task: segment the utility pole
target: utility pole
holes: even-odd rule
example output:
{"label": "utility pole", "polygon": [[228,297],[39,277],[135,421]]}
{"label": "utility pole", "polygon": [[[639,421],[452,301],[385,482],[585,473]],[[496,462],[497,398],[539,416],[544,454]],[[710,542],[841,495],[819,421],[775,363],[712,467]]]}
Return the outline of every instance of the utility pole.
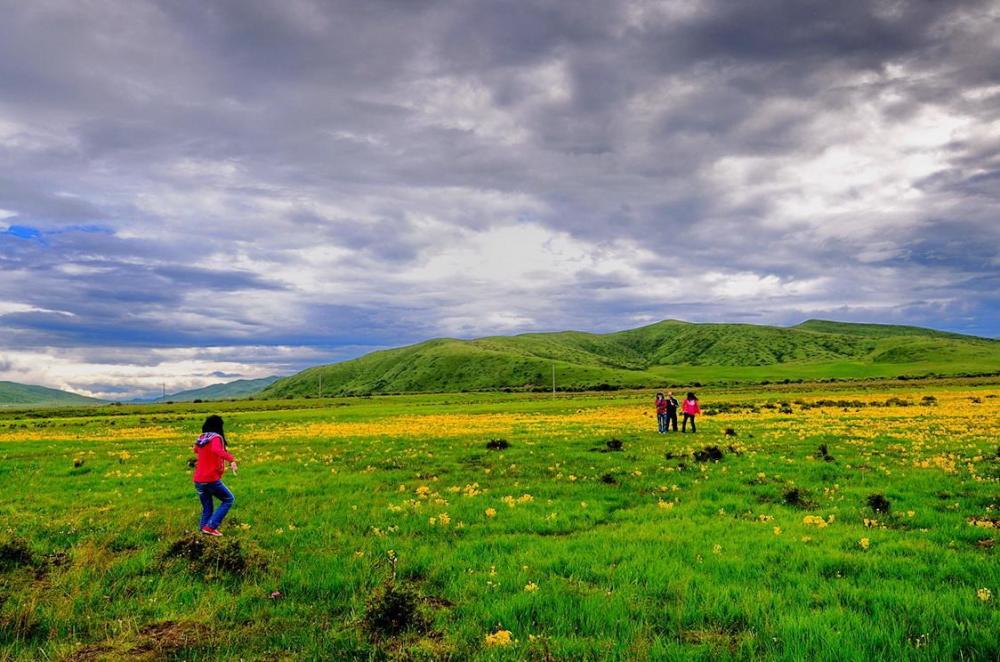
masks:
{"label": "utility pole", "polygon": [[552,393],[554,397],[556,393],[556,370],[554,362],[552,365]]}
{"label": "utility pole", "polygon": [[165,399],[166,394],[165,389],[165,383],[162,383],[162,395]]}
{"label": "utility pole", "polygon": [[319,373],[318,378],[318,397],[322,399],[322,373]]}

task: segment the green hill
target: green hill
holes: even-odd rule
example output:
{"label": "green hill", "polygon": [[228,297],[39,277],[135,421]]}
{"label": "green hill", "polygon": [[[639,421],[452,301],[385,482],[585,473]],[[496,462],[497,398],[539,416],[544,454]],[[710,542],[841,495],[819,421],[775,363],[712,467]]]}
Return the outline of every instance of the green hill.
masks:
{"label": "green hill", "polygon": [[657,386],[668,384],[772,381],[790,379],[851,378],[970,374],[1000,371],[1000,341],[914,327],[845,323],[811,320],[790,328],[740,324],[698,324],[669,320],[636,329],[608,334],[595,334],[573,331],[500,336],[472,340],[438,339],[400,348],[376,352],[342,363],[314,367],[275,382],[260,394],[265,397],[318,395],[352,395],[374,393],[470,391],[504,389],[550,389],[554,365],[559,389],[597,389]]}
{"label": "green hill", "polygon": [[248,380],[236,380],[231,382],[211,385],[197,389],[188,390],[168,395],[157,399],[152,402],[190,402],[194,400],[221,400],[239,398],[244,398],[255,395],[279,379],[278,375],[263,378]]}
{"label": "green hill", "polygon": [[23,405],[63,405],[86,404],[101,404],[101,400],[91,398],[68,392],[35,385],[29,385],[0,380],[0,406]]}

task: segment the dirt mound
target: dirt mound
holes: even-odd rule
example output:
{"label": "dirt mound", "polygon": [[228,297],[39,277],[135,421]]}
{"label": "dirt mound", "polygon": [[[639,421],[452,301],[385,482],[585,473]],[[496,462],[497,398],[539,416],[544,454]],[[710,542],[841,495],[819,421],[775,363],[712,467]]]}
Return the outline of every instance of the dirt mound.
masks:
{"label": "dirt mound", "polygon": [[178,559],[186,560],[191,571],[198,574],[211,575],[226,573],[242,576],[266,566],[262,551],[249,544],[244,544],[240,539],[226,538],[211,538],[198,534],[189,534],[171,544],[163,556],[163,560]]}
{"label": "dirt mound", "polygon": [[160,660],[171,657],[183,650],[209,641],[211,633],[205,624],[190,622],[164,621],[143,626],[135,635],[124,634],[114,639],[86,645],[77,649],[62,659],[66,662],[95,662],[107,660]]}

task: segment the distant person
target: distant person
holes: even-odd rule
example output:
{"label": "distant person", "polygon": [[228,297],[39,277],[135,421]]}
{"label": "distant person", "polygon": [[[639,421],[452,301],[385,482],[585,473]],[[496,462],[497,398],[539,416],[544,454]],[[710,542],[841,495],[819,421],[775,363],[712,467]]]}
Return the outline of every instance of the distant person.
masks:
{"label": "distant person", "polygon": [[678,418],[677,413],[680,406],[677,400],[673,395],[672,391],[669,391],[665,399],[665,409],[667,421],[665,427],[668,432],[671,426],[674,432],[678,432]]}
{"label": "distant person", "polygon": [[696,428],[695,419],[701,412],[697,398],[694,392],[688,392],[687,396],[682,405],[683,416],[682,427],[682,432],[686,432],[686,429],[689,419],[691,424],[691,432],[696,434]]}
{"label": "distant person", "polygon": [[[227,450],[227,442],[224,434],[223,419],[217,415],[211,415],[205,421],[202,427],[202,433],[195,442],[194,451],[198,456],[193,476],[194,485],[202,504],[202,513],[200,521],[200,531],[206,535],[223,536],[219,528],[234,502],[234,496],[221,480],[226,468],[225,464],[229,461],[233,474],[237,473],[238,468],[236,460]],[[214,507],[214,497],[220,501],[218,508]]]}
{"label": "distant person", "polygon": [[666,399],[662,392],[658,392],[655,397],[655,401],[658,427],[658,432],[662,434],[667,432],[667,408]]}

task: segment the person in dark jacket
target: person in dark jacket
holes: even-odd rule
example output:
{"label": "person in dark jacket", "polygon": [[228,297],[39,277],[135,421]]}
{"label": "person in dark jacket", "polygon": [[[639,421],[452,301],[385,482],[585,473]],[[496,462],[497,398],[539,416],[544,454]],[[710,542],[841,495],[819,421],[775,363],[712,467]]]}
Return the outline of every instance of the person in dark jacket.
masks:
{"label": "person in dark jacket", "polygon": [[[202,433],[195,443],[194,448],[197,458],[193,476],[194,485],[202,505],[202,513],[200,521],[200,531],[206,535],[223,536],[219,528],[233,504],[235,499],[232,493],[221,480],[228,464],[235,475],[238,467],[235,457],[228,452],[223,426],[223,419],[217,415],[212,415],[207,418],[202,427]],[[221,502],[216,510],[213,499],[217,499]]]}
{"label": "person in dark jacket", "polygon": [[674,432],[678,432],[678,414],[677,416],[679,405],[678,400],[674,397],[672,391],[669,391],[665,399],[665,410],[666,422],[664,427],[665,431],[669,431],[671,426]]}

